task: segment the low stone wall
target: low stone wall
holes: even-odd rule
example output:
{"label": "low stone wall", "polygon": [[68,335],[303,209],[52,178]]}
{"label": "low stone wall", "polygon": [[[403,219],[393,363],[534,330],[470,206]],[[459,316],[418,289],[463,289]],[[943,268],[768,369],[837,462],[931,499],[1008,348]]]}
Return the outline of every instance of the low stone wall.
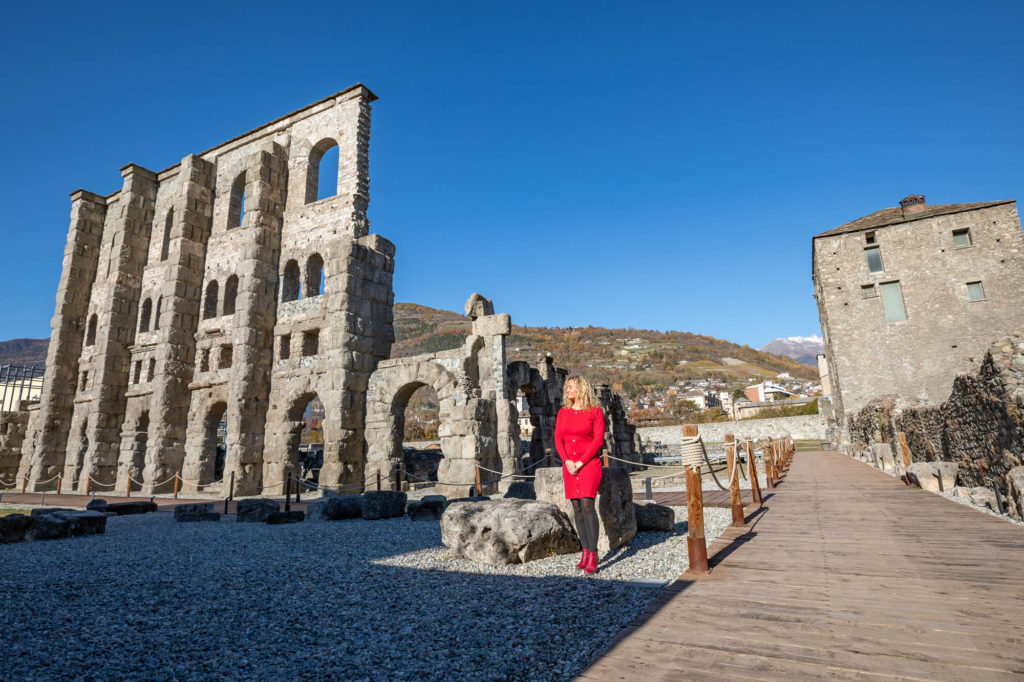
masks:
{"label": "low stone wall", "polygon": [[22,446],[27,428],[29,415],[27,410],[0,412],[0,489],[8,486],[16,477],[18,472]]}
{"label": "low stone wall", "polygon": [[[697,425],[700,434],[706,442],[723,442],[725,435],[731,433],[738,437],[765,438],[788,434],[797,440],[826,440],[827,422],[821,414],[709,423]],[[655,441],[670,445],[682,443],[682,428],[680,424],[673,426],[641,427],[636,430],[644,442]]]}
{"label": "low stone wall", "polygon": [[946,461],[959,463],[959,484],[969,486],[988,486],[993,478],[1003,494],[1007,493],[1007,472],[1024,461],[1024,329],[997,341],[986,355],[977,374],[959,376],[955,379],[950,399],[938,406],[904,408],[894,396],[883,396],[869,403],[850,421],[851,455],[862,456],[873,443],[886,442],[898,453],[898,432],[905,432],[912,461]]}

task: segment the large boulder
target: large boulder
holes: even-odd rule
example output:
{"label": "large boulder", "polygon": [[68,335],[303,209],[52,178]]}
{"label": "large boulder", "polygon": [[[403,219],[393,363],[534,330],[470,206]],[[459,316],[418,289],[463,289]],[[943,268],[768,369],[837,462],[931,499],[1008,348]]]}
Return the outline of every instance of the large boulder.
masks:
{"label": "large boulder", "polygon": [[529,481],[514,481],[509,487],[504,496],[507,499],[523,499],[536,500],[536,491],[533,483]]}
{"label": "large boulder", "polygon": [[332,496],[310,502],[306,511],[306,520],[311,522],[340,520],[358,518],[362,515],[362,495],[347,495],[345,496]]}
{"label": "large boulder", "polygon": [[485,495],[475,496],[455,498],[446,498],[445,508],[446,507],[457,502],[474,502],[487,501],[491,499],[490,497]]}
{"label": "large boulder", "polygon": [[907,469],[907,476],[912,484],[925,490],[936,492],[941,491],[952,491],[956,484],[959,465],[951,462],[937,461],[933,462],[914,462]]}
{"label": "large boulder", "polygon": [[33,517],[21,514],[11,514],[4,516],[0,516],[0,544],[5,544],[19,542],[25,539],[26,533],[31,530],[35,522]]}
{"label": "large boulder", "polygon": [[259,498],[239,500],[236,507],[236,520],[239,522],[265,522],[270,514],[274,513],[279,511],[279,503],[274,500]]}
{"label": "large boulder", "polygon": [[477,562],[492,565],[518,564],[541,558],[578,551],[579,542],[567,516],[555,505],[543,502],[513,499],[474,502],[457,502],[448,506],[441,519],[442,543],[458,556]]}
{"label": "large boulder", "polygon": [[883,471],[890,472],[894,472],[896,467],[895,459],[890,443],[873,443],[870,448],[873,465]]}
{"label": "large boulder", "polygon": [[1007,510],[1010,516],[1019,520],[1024,520],[1024,465],[1011,468],[1006,477],[1008,486],[1007,499]]}
{"label": "large boulder", "polygon": [[674,530],[675,520],[675,511],[670,507],[653,503],[640,504],[634,502],[634,508],[636,519],[637,531],[653,531],[670,532]]}
{"label": "large boulder", "polygon": [[[598,553],[602,554],[626,545],[633,538],[637,531],[636,517],[634,512],[631,481],[626,469],[618,467],[604,467],[596,501],[599,522]],[[555,504],[571,519],[573,514],[571,502],[565,499],[561,466],[536,469],[535,486],[537,500]]]}
{"label": "large boulder", "polygon": [[118,515],[131,515],[155,512],[158,510],[156,503],[148,501],[141,500],[137,501],[108,504],[104,511],[112,512]]}
{"label": "large boulder", "polygon": [[407,493],[399,491],[367,491],[362,494],[362,517],[367,520],[375,520],[398,517],[405,514],[407,499]]}
{"label": "large boulder", "polygon": [[214,511],[214,503],[205,503],[182,504],[174,506],[174,520],[177,522],[187,522],[220,521],[220,514]]}

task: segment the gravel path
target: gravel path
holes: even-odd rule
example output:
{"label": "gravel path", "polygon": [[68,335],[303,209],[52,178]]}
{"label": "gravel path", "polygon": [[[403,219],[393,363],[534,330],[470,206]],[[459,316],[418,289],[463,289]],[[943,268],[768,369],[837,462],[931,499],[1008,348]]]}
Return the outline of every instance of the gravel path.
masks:
{"label": "gravel path", "polygon": [[[158,680],[258,679],[354,679],[563,680],[572,678],[659,593],[650,586],[676,577],[687,567],[685,509],[676,508],[676,533],[640,533],[628,547],[604,559],[601,571],[588,579],[573,568],[578,555],[555,557],[513,567],[488,567],[452,557],[442,545],[437,522],[411,522],[406,518],[367,522],[362,520],[273,526],[237,523],[229,516],[218,523],[176,524],[168,513],[109,518],[106,535],[0,546],[0,634],[5,668],[20,680],[104,680],[115,678]],[[706,509],[705,528],[709,543],[729,524],[729,510]]]}

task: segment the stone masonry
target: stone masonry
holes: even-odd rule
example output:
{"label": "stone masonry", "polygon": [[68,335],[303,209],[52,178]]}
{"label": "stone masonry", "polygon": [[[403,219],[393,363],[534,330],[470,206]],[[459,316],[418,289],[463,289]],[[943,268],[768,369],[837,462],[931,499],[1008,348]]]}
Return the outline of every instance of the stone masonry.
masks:
{"label": "stone masonry", "polygon": [[[157,173],[130,163],[122,169],[122,189],[106,197],[81,190],[72,193],[71,218],[40,403],[30,410],[18,475],[27,475],[30,490],[53,489],[52,476],[63,474],[65,489],[169,491],[174,473],[182,473],[186,488],[218,492],[222,481],[233,477],[236,495],[280,491],[286,473],[297,469],[302,413],[316,395],[325,405],[325,451],[320,483],[337,486],[363,481],[365,397],[369,375],[391,353],[394,245],[370,231],[366,214],[369,198],[368,158],[371,92],[358,84]],[[318,181],[324,173],[337,173],[336,192],[318,201]],[[339,147],[337,170],[322,163],[326,150]]]}
{"label": "stone masonry", "polygon": [[812,238],[813,278],[833,395],[833,407],[841,444],[849,443],[848,420],[878,395],[894,395],[906,406],[938,405],[948,398],[955,376],[976,371],[993,339],[1024,324],[1024,308],[1020,304],[1020,293],[1024,288],[1024,238],[1014,201],[929,206],[919,194],[905,198],[898,208],[887,208]]}

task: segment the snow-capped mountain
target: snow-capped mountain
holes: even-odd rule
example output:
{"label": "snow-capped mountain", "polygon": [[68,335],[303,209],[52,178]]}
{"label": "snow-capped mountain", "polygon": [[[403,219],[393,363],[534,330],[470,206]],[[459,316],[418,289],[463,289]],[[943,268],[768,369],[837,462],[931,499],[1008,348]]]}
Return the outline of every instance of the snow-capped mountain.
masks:
{"label": "snow-capped mountain", "polygon": [[808,336],[794,336],[774,339],[758,349],[760,351],[790,357],[802,364],[812,366],[817,366],[816,356],[823,351],[823,339],[815,334]]}

